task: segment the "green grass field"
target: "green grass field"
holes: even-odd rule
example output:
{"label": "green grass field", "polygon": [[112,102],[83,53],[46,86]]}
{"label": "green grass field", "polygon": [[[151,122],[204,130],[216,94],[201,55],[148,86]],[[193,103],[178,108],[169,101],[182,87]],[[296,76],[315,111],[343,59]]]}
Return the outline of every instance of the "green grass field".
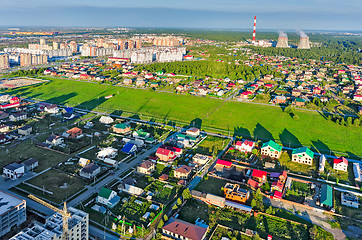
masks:
{"label": "green grass field", "polygon": [[[259,139],[273,139],[280,140],[287,145],[296,146],[301,144],[321,149],[338,151],[345,152],[350,155],[362,155],[362,148],[360,148],[362,141],[361,128],[352,127],[348,128],[329,122],[316,112],[297,111],[299,119],[295,120],[280,108],[246,103],[228,102],[223,105],[220,100],[214,99],[157,92],[149,90],[134,89],[66,80],[52,80],[51,82],[35,86],[30,86],[7,92],[25,97],[41,99],[51,102],[101,111],[115,112],[117,114],[132,113],[140,117],[151,116],[159,120],[178,121],[189,123],[193,120],[198,118],[202,120],[202,127],[206,129],[215,128],[214,131],[220,131],[224,130],[241,134],[255,136]],[[111,94],[115,96],[109,99],[103,97]]]}

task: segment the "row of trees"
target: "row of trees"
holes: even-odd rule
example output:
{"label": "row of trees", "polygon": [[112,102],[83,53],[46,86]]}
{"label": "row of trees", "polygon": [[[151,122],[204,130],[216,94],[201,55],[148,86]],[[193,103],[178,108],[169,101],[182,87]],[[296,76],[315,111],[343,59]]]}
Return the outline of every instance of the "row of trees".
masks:
{"label": "row of trees", "polygon": [[148,65],[140,65],[135,69],[139,71],[143,70],[147,70],[151,72],[156,72],[161,71],[169,73],[173,73],[181,75],[189,75],[201,77],[205,77],[208,76],[218,78],[242,79],[250,81],[263,75],[270,74],[279,74],[267,66],[256,66],[250,67],[250,66],[230,64],[224,62],[220,62],[205,60],[207,61],[174,62],[164,63],[156,63]]}

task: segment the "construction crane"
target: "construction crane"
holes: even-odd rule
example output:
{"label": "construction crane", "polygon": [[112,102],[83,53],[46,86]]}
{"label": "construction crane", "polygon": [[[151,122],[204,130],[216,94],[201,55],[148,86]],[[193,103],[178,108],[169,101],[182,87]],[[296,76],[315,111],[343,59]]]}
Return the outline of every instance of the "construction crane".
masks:
{"label": "construction crane", "polygon": [[52,205],[30,194],[28,197],[29,198],[47,207],[55,212],[56,212],[62,215],[63,225],[62,239],[65,240],[67,240],[68,232],[68,219],[71,218],[71,214],[69,213],[67,209],[66,202],[64,202],[64,206],[63,209],[59,209]]}

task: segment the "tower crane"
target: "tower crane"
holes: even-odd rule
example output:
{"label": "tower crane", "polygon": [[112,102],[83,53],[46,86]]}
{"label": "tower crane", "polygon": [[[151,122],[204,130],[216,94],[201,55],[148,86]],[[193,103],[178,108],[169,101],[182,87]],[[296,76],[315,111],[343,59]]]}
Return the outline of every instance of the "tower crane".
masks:
{"label": "tower crane", "polygon": [[28,197],[29,198],[47,207],[55,212],[56,212],[62,215],[63,225],[62,238],[63,240],[67,240],[68,232],[68,219],[71,218],[71,214],[69,213],[67,209],[66,202],[64,202],[64,206],[63,209],[59,209],[52,205],[30,194]]}

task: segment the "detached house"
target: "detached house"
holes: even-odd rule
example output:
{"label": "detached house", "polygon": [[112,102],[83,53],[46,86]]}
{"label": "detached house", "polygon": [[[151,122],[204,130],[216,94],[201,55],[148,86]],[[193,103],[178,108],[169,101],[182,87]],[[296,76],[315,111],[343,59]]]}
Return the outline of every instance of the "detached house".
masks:
{"label": "detached house", "polygon": [[57,146],[63,143],[63,138],[61,136],[55,135],[51,135],[46,139],[46,143],[51,145],[53,146]]}
{"label": "detached house", "polygon": [[97,203],[105,205],[111,208],[112,208],[117,205],[120,200],[120,198],[115,191],[106,188],[102,188],[99,193],[97,197]]}
{"label": "detached house", "polygon": [[310,148],[304,147],[300,147],[302,148],[293,149],[292,154],[292,161],[295,162],[301,163],[303,164],[312,165],[314,156],[314,152],[309,149]]}
{"label": "detached house", "polygon": [[27,160],[22,163],[24,165],[25,169],[25,171],[31,171],[38,166],[39,163],[37,159],[33,158],[31,158]]}
{"label": "detached house", "polygon": [[341,157],[333,159],[333,169],[347,172],[348,165],[348,161],[347,159],[343,157]]}
{"label": "detached house", "polygon": [[254,169],[252,173],[252,179],[253,179],[261,183],[264,183],[266,181],[267,177],[267,172],[265,171],[260,170],[256,169]]}
{"label": "detached house", "polygon": [[192,240],[202,240],[206,239],[206,235],[208,230],[208,228],[206,228],[189,223],[188,222],[173,218],[170,218],[165,224],[162,228],[162,234],[164,235],[163,239]]}
{"label": "detached house", "polygon": [[135,138],[138,138],[145,139],[150,137],[150,134],[149,133],[144,131],[141,129],[138,130],[133,132],[132,136]]}
{"label": "detached house", "polygon": [[26,125],[18,129],[18,134],[20,134],[26,136],[30,135],[30,134],[32,131],[32,127],[28,125]]}
{"label": "detached house", "polygon": [[167,162],[172,161],[177,157],[174,151],[172,151],[172,150],[161,147],[159,147],[156,152],[156,156],[162,161],[163,161]]}
{"label": "detached house", "polygon": [[117,124],[112,127],[113,131],[117,133],[124,134],[130,131],[131,129],[130,125],[122,123],[119,123]]}
{"label": "detached house", "polygon": [[100,173],[100,168],[97,164],[91,163],[82,168],[79,174],[80,174],[80,176],[88,179],[92,179],[92,178],[96,177],[96,175]]}
{"label": "detached house", "polygon": [[244,142],[238,141],[237,141],[235,145],[235,149],[239,150],[239,151],[248,153],[252,152],[252,151],[255,146],[255,142],[247,140],[242,141]]}
{"label": "detached house", "polygon": [[174,170],[174,177],[178,179],[188,179],[191,173],[192,169],[190,166],[183,165]]}
{"label": "detached house", "polygon": [[15,180],[23,176],[25,172],[25,170],[24,166],[17,163],[12,163],[3,167],[3,175],[7,178],[9,178]]}
{"label": "detached house", "polygon": [[66,133],[69,134],[69,138],[75,138],[79,137],[83,134],[82,129],[76,127],[72,127],[74,128],[68,130]]}
{"label": "detached house", "polygon": [[9,116],[9,120],[12,121],[16,121],[25,120],[27,118],[27,114],[24,112],[16,112],[18,113],[14,113]]}
{"label": "detached house", "polygon": [[151,174],[155,169],[155,163],[149,160],[146,161],[140,164],[137,168],[137,172],[143,174]]}
{"label": "detached house", "polygon": [[274,140],[270,140],[262,145],[261,150],[261,155],[266,156],[270,156],[268,157],[279,159],[281,155],[282,147],[283,146],[281,146],[273,141]]}

